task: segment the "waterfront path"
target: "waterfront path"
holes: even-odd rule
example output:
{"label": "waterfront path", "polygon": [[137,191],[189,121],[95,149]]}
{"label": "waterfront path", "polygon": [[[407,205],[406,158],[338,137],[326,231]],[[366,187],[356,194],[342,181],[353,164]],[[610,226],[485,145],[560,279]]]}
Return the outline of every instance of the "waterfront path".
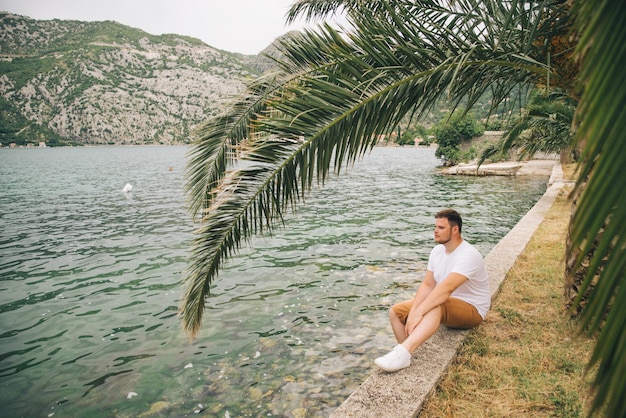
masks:
{"label": "waterfront path", "polygon": [[[451,330],[443,327],[413,354],[413,360],[410,367],[393,373],[376,370],[331,414],[331,418],[357,417],[362,418],[403,418],[416,417],[420,412],[424,403],[456,356],[457,351],[467,335],[467,331]],[[507,273],[523,250],[548,211],[564,184],[562,166],[553,160],[551,175],[546,191],[536,204],[492,250],[485,258],[486,265],[490,279],[493,299],[498,292]]]}

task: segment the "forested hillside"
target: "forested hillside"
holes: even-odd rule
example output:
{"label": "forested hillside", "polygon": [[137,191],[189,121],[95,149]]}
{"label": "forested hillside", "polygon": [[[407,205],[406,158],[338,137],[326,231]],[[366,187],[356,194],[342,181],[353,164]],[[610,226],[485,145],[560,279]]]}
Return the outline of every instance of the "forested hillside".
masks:
{"label": "forested hillside", "polygon": [[197,39],[176,35],[154,36],[142,31],[113,22],[43,21],[0,12],[0,139],[2,145],[45,142],[49,145],[68,144],[167,144],[188,142],[194,128],[209,117],[220,112],[228,100],[243,89],[245,80],[258,74],[257,58],[214,49]]}
{"label": "forested hillside", "polygon": [[[196,127],[211,117],[222,112],[229,101],[244,89],[246,81],[271,68],[275,64],[270,57],[278,55],[273,43],[257,56],[249,56],[216,49],[197,39],[173,34],[157,36],[112,21],[90,22],[59,20],[36,20],[0,11],[0,146],[44,143],[49,145],[126,144],[172,144],[189,142]],[[426,115],[421,121],[407,120],[401,123],[403,131],[418,123],[431,127],[446,115],[448,105],[442,104]],[[485,119],[489,111],[490,98],[486,97],[472,109],[478,118]],[[289,32],[280,38],[291,36]]]}

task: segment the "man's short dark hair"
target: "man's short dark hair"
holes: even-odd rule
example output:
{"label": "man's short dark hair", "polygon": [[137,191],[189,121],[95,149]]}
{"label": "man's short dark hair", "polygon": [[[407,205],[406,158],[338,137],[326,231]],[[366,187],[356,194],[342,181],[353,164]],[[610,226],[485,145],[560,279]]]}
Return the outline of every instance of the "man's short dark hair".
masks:
{"label": "man's short dark hair", "polygon": [[435,219],[442,218],[446,218],[451,226],[455,226],[455,225],[459,227],[459,234],[462,229],[462,219],[460,214],[456,211],[452,209],[445,209],[440,211],[435,214]]}

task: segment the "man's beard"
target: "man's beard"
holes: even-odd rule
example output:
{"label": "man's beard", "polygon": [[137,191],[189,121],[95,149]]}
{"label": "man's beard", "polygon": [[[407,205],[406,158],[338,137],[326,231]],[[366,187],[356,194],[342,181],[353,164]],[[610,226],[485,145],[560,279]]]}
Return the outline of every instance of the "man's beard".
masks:
{"label": "man's beard", "polygon": [[448,243],[451,239],[451,237],[450,237],[446,240],[442,240],[441,238],[437,239],[436,240],[437,243],[440,244],[444,245]]}

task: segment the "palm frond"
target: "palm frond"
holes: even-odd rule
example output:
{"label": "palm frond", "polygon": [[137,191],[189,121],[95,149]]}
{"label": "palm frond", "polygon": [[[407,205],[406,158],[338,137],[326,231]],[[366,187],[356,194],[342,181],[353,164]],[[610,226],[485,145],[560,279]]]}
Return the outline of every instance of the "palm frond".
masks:
{"label": "palm frond", "polygon": [[481,165],[486,159],[496,155],[505,156],[513,149],[517,149],[519,159],[532,156],[538,152],[557,153],[572,147],[575,133],[572,127],[576,102],[566,95],[559,92],[555,92],[551,94],[546,94],[535,92],[531,97],[526,109],[524,109],[522,115],[513,121],[503,134],[501,139],[484,150],[480,158]]}
{"label": "palm frond", "polygon": [[584,187],[572,221],[570,251],[581,250],[580,254],[587,254],[597,236],[597,244],[581,294],[585,294],[598,271],[599,275],[580,318],[588,333],[595,333],[602,324],[589,366],[598,365],[594,385],[597,391],[593,407],[596,412],[606,407],[606,416],[626,416],[626,404],[623,395],[626,390],[626,322],[623,307],[626,303],[626,212],[626,195],[623,188],[623,169],[626,165],[626,142],[623,137],[626,130],[626,89],[615,82],[623,78],[623,69],[626,65],[626,18],[618,1],[576,1],[577,26],[582,30],[578,52],[582,59],[581,74],[584,91],[577,113],[579,123],[578,142],[585,145],[582,151],[583,161],[577,187]]}
{"label": "palm frond", "polygon": [[250,136],[251,121],[256,115],[264,110],[266,97],[272,93],[276,80],[272,74],[258,79],[249,85],[247,94],[234,103],[228,113],[211,119],[198,129],[197,138],[192,149],[188,155],[189,161],[187,165],[187,179],[185,190],[188,196],[190,210],[193,217],[203,216],[207,208],[211,205],[215,189],[225,174],[226,170],[236,162],[237,158],[239,145]]}
{"label": "palm frond", "polygon": [[[350,14],[355,13],[362,13],[366,8],[374,12],[386,7],[386,1],[374,0],[297,0],[292,5],[286,16],[287,23],[292,23],[298,18],[302,17],[307,21],[311,22],[322,20],[336,14],[343,13]],[[427,3],[430,8],[436,5],[437,1],[420,0],[420,3]]]}
{"label": "palm frond", "polygon": [[337,0],[298,0],[293,3],[286,16],[287,23],[293,23],[298,17],[304,17],[306,21],[312,21],[321,20],[334,14],[339,13],[345,9],[349,9],[352,3],[358,3],[358,0],[353,1]]}
{"label": "palm frond", "polygon": [[[536,49],[519,27],[518,22],[531,25],[542,16],[536,3],[530,8],[513,1],[510,10],[495,1],[489,3],[493,11],[480,8],[482,15],[475,12],[480,2],[469,0],[446,9],[444,2],[379,0],[375,2],[300,2],[324,8],[324,4],[347,4],[351,30],[343,34],[325,24],[286,40],[281,45],[279,73],[254,85],[229,113],[207,125],[197,144],[188,171],[188,188],[193,213],[204,216],[192,247],[185,293],[180,311],[184,328],[193,336],[200,327],[205,303],[212,283],[226,259],[254,234],[268,232],[285,216],[285,211],[300,202],[315,182],[323,183],[331,171],[338,173],[368,152],[382,135],[390,133],[406,114],[423,114],[446,97],[454,106],[469,97],[470,102],[495,86],[503,94],[521,83],[530,83],[545,71],[545,65],[532,58]],[[506,21],[516,34],[504,35]],[[491,12],[493,21],[484,22]]]}

